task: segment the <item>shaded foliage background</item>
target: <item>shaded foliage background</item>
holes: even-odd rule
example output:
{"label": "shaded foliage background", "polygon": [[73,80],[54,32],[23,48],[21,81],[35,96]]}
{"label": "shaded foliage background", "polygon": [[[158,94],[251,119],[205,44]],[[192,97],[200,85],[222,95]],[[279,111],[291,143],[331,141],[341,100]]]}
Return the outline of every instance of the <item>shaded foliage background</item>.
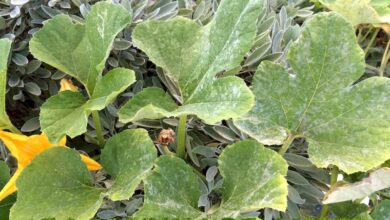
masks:
{"label": "shaded foliage background", "polygon": [[[0,38],[9,38],[13,40],[12,53],[8,73],[7,111],[16,126],[26,133],[34,133],[40,130],[38,118],[40,107],[45,100],[58,92],[60,79],[65,78],[65,74],[33,58],[28,49],[28,43],[34,33],[41,28],[43,23],[54,16],[63,13],[71,15],[75,20],[82,20],[96,1],[77,0],[0,0]],[[218,6],[220,0],[114,0],[114,2],[121,4],[133,15],[133,22],[116,38],[113,49],[106,65],[106,71],[114,67],[124,67],[132,69],[136,72],[137,82],[120,95],[117,100],[100,113],[106,137],[111,136],[127,128],[143,127],[148,129],[152,138],[156,139],[162,128],[176,128],[178,120],[171,118],[157,120],[145,120],[134,123],[123,124],[118,122],[117,111],[122,104],[144,88],[154,86],[169,90],[174,97],[178,90],[162,70],[149,61],[145,54],[133,47],[131,36],[132,30],[137,23],[149,19],[165,20],[178,15],[190,18],[203,26],[209,22]],[[286,63],[285,55],[291,42],[299,36],[302,23],[314,13],[324,10],[317,1],[301,0],[265,0],[265,7],[259,17],[257,38],[252,49],[247,55],[241,66],[220,74],[224,75],[237,74],[250,85],[252,76],[260,62],[267,60]],[[187,151],[189,155],[188,160],[191,164],[206,175],[207,184],[202,184],[202,194],[197,205],[206,211],[218,200],[222,179],[217,170],[217,158],[224,146],[247,137],[228,120],[218,125],[207,125],[193,116],[188,123]],[[326,170],[316,168],[307,158],[306,144],[303,139],[294,143],[285,157],[290,166],[287,178],[289,183],[288,210],[285,214],[268,209],[246,214],[249,216],[260,216],[266,219],[282,217],[286,219],[301,218],[307,215],[317,215],[321,207],[320,202],[329,182],[329,176]],[[369,26],[359,26],[357,30],[362,48],[366,49],[367,65],[365,77],[377,75],[388,38],[384,32],[380,31],[375,35],[376,29]],[[97,214],[96,219],[107,219],[117,217],[130,217],[142,204],[143,196],[141,188],[130,200],[118,202],[107,201]],[[88,136],[95,136],[92,121],[90,124],[88,135],[69,140],[68,145],[97,158],[99,154],[99,148]],[[96,184],[104,187],[111,184],[109,177],[101,170],[95,175]],[[16,166],[14,159],[8,154],[2,145],[1,156],[12,167]],[[365,175],[355,175],[346,178],[356,181]],[[388,64],[384,74],[390,76],[390,69]],[[335,213],[346,213],[346,210],[331,210]],[[389,193],[381,192],[382,196],[389,197]],[[352,205],[346,202],[345,207]]]}

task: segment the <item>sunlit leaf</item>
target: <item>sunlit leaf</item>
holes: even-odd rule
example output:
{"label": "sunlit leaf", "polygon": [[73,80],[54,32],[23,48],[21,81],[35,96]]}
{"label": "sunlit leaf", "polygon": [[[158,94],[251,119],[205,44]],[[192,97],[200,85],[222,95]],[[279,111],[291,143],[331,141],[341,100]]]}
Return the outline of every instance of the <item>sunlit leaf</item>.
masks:
{"label": "sunlit leaf", "polygon": [[135,81],[135,76],[132,70],[121,68],[117,68],[108,72],[96,85],[92,99],[88,100],[79,92],[65,91],[61,92],[57,95],[51,97],[42,105],[40,115],[40,122],[42,131],[46,133],[52,142],[58,142],[65,134],[71,137],[75,137],[86,132],[87,127],[88,117],[93,110],[102,110],[115,99],[118,94],[122,92]]}
{"label": "sunlit leaf", "polygon": [[260,65],[254,77],[253,90],[257,98],[256,107],[249,113],[241,119],[235,121],[236,125],[253,137],[265,144],[281,144],[288,135],[304,137],[309,141],[308,151],[310,160],[318,167],[326,167],[331,164],[336,165],[347,173],[366,171],[380,165],[390,158],[390,109],[390,80],[386,78],[376,77],[364,80],[354,85],[353,83],[361,77],[364,72],[364,58],[363,53],[356,41],[355,32],[351,25],[336,13],[319,13],[306,22],[303,32],[298,41],[291,45],[288,55],[288,61],[292,69],[288,71],[281,65],[265,62]]}
{"label": "sunlit leaf", "polygon": [[72,20],[68,15],[59,15],[48,21],[41,30],[35,33],[30,43],[30,51],[36,58],[51,65],[60,70],[76,78],[86,86],[87,90],[92,93],[96,84],[99,80],[113,43],[115,37],[131,20],[131,15],[121,6],[102,1],[95,4],[87,15],[85,24]]}
{"label": "sunlit leaf", "polygon": [[113,178],[113,184],[108,192],[109,198],[115,201],[129,199],[146,174],[150,171],[157,156],[157,152],[152,140],[150,139],[146,130],[142,129],[136,129],[134,130],[125,130],[109,139],[105,145],[101,155],[101,162],[104,168]]}
{"label": "sunlit leaf", "polygon": [[[175,111],[169,110],[164,105],[160,111],[155,108],[161,108],[156,105],[146,108],[144,104],[137,108],[126,105],[121,109],[120,120],[124,122],[141,118],[133,115],[142,116],[146,118],[153,118],[167,116],[178,116],[184,114],[193,114],[209,123],[215,123],[221,120],[246,114],[253,105],[253,95],[242,80],[237,77],[216,78],[216,74],[222,71],[229,70],[239,65],[252,45],[256,34],[256,21],[262,7],[262,0],[252,0],[230,1],[226,0],[221,2],[214,18],[208,25],[202,27],[194,21],[180,16],[167,21],[156,21],[150,20],[137,25],[133,33],[133,38],[135,45],[145,52],[154,63],[164,69],[177,85],[181,94],[181,105]],[[149,116],[141,111],[152,111],[156,114]],[[155,99],[150,100],[154,104]],[[144,92],[139,94],[145,96]]]}
{"label": "sunlit leaf", "polygon": [[184,161],[176,157],[170,156],[161,156],[156,162],[155,167],[150,175],[144,180],[145,192],[144,206],[135,214],[135,217],[144,218],[186,218],[193,219],[203,214],[197,208],[197,202],[201,193],[196,174],[191,169]]}
{"label": "sunlit leaf", "polygon": [[103,198],[101,189],[93,187],[93,180],[91,175],[84,163],[82,162],[78,152],[62,147],[48,149],[36,157],[26,169],[22,172],[17,181],[18,195],[17,201],[11,209],[10,218],[15,220],[24,219],[46,219],[55,217],[55,219],[62,220],[74,219],[77,220],[91,219],[95,214],[102,202]]}

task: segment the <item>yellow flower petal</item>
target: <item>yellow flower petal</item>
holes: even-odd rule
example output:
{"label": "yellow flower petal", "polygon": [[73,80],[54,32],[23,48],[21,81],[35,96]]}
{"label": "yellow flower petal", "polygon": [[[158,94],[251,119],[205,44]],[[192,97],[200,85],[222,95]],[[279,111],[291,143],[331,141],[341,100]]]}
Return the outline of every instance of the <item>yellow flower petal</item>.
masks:
{"label": "yellow flower petal", "polygon": [[1,201],[16,191],[16,180],[19,176],[22,170],[18,168],[14,174],[8,182],[3,188],[0,192],[0,201]]}
{"label": "yellow flower petal", "polygon": [[[12,155],[16,158],[18,163],[18,167],[17,171],[6,185],[0,192],[0,201],[9,195],[16,191],[16,187],[15,182],[19,175],[22,170],[40,153],[49,148],[60,146],[61,147],[66,147],[66,137],[60,140],[60,142],[56,144],[50,143],[46,134],[43,133],[39,135],[26,136],[3,131],[0,130],[0,138],[8,149],[9,149]],[[102,168],[100,164],[87,156],[81,155],[81,159],[87,166],[89,170],[98,170]]]}
{"label": "yellow flower petal", "polygon": [[81,155],[81,159],[86,165],[88,169],[93,171],[98,170],[102,168],[102,166],[94,160],[84,155]]}
{"label": "yellow flower petal", "polygon": [[78,87],[73,85],[72,81],[69,79],[70,80],[66,79],[62,79],[60,82],[60,91],[64,91],[68,90],[73,91],[77,91],[78,89]]}

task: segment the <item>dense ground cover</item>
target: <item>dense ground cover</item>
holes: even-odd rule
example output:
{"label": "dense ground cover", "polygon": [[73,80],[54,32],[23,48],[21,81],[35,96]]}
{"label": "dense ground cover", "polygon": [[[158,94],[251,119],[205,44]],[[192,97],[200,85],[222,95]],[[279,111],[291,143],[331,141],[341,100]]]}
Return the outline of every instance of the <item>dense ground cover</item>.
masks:
{"label": "dense ground cover", "polygon": [[386,0],[339,1],[323,0],[222,0],[126,0],[109,2],[69,0],[9,0],[0,2],[0,137],[2,141],[0,159],[0,219],[41,219],[46,218],[67,219],[103,219],[136,217],[147,218],[233,218],[256,217],[264,219],[308,219],[312,218],[389,219],[390,155],[390,71],[389,64],[390,2]]}

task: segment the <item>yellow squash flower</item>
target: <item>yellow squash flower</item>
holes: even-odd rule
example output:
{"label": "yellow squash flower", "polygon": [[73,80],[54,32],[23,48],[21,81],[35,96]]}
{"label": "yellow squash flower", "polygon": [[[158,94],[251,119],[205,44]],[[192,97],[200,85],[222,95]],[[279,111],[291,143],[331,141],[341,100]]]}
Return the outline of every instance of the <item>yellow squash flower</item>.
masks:
{"label": "yellow squash flower", "polygon": [[78,89],[78,87],[74,85],[72,81],[69,79],[70,80],[66,79],[62,79],[60,82],[60,91],[64,91],[68,90],[73,91],[77,91]]}
{"label": "yellow squash flower", "polygon": [[[49,148],[60,146],[66,147],[66,136],[57,144],[53,144],[49,142],[47,135],[44,134],[28,136],[12,133],[0,130],[0,138],[11,153],[17,160],[18,166],[16,171],[12,177],[0,192],[0,201],[17,190],[16,185],[16,180],[22,171],[34,158],[38,154]],[[92,159],[86,156],[81,155],[81,159],[86,165],[89,170],[97,170],[101,169],[101,165]]]}

